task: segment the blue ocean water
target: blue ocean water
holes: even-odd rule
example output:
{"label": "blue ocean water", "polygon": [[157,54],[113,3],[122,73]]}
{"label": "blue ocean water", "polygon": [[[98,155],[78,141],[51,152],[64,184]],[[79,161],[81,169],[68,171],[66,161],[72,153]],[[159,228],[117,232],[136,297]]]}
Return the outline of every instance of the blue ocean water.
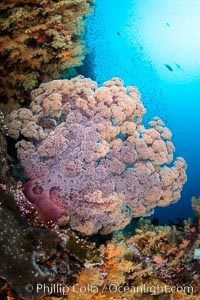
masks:
{"label": "blue ocean water", "polygon": [[144,120],[146,124],[155,116],[161,117],[173,134],[173,142],[176,148],[175,157],[180,156],[184,157],[188,165],[187,175],[188,180],[184,187],[179,203],[163,208],[157,208],[153,217],[157,217],[164,223],[171,219],[192,217],[191,196],[200,196],[200,182],[199,178],[200,162],[200,123],[199,119],[200,109],[200,6],[199,0],[170,0],[166,1],[154,0],[125,0],[121,1],[109,0],[96,0],[95,12],[88,19],[88,24],[86,34],[87,46],[90,52],[86,59],[84,68],[79,70],[84,76],[89,76],[100,84],[109,79],[116,76],[122,78],[125,84],[137,86],[141,94],[142,100],[147,110]]}

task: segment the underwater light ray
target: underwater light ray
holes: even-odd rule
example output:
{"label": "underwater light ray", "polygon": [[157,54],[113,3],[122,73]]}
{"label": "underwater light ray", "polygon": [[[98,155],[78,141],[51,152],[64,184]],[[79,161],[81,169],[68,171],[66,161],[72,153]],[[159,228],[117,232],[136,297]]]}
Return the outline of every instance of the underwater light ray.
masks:
{"label": "underwater light ray", "polygon": [[[191,1],[185,0],[167,1],[149,0],[144,2],[140,1],[134,1],[134,12],[130,13],[130,17],[127,23],[126,31],[128,35],[129,43],[135,43],[135,29],[138,33],[137,40],[143,47],[147,55],[154,65],[160,76],[163,76],[165,80],[191,81],[197,79],[200,74],[200,23],[199,14],[200,16],[200,2],[196,0]],[[140,17],[135,20],[135,10]]]}

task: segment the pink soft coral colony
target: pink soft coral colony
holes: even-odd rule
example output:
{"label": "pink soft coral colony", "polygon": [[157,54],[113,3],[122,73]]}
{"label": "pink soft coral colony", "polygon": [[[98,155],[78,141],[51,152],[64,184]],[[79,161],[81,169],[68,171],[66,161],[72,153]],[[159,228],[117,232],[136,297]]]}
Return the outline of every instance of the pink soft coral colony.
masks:
{"label": "pink soft coral colony", "polygon": [[103,87],[98,87],[94,81],[79,76],[70,80],[58,80],[41,84],[39,88],[32,92],[32,101],[29,109],[22,108],[11,113],[8,118],[10,136],[16,138],[21,134],[27,139],[17,142],[18,156],[29,180],[25,185],[24,192],[29,201],[35,204],[47,218],[56,221],[65,216],[71,228],[87,234],[101,233],[106,234],[123,227],[129,223],[132,217],[146,216],[152,214],[154,206],[166,206],[177,201],[180,197],[180,193],[186,180],[186,164],[183,158],[178,157],[171,168],[167,166],[173,159],[174,146],[171,141],[172,133],[157,116],[149,124],[148,130],[143,126],[142,121],[145,110],[137,89],[131,86],[124,87],[121,79],[115,78],[104,83]]}

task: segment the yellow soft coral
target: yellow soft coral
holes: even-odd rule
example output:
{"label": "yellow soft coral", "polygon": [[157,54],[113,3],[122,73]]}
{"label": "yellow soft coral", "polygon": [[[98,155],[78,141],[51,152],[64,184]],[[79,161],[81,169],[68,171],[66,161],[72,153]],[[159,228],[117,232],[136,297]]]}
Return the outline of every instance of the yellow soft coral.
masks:
{"label": "yellow soft coral", "polygon": [[0,20],[0,46],[2,58],[1,62],[0,71],[2,75],[0,85],[0,92],[5,102],[13,98],[18,101],[22,102],[27,99],[30,100],[29,92],[40,83],[51,79],[58,78],[65,69],[81,65],[86,53],[86,51],[82,37],[85,24],[84,17],[91,12],[92,4],[93,0],[80,0],[76,1],[70,0],[66,1],[60,0],[56,1],[50,0],[36,1],[28,0],[23,1],[13,0],[1,1],[0,6],[1,19]]}

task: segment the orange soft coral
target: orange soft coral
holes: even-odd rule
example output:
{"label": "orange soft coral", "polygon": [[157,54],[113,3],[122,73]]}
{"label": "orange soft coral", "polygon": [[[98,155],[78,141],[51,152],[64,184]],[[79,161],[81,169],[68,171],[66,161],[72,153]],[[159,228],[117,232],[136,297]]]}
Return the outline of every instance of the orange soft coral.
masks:
{"label": "orange soft coral", "polygon": [[22,1],[18,0],[0,1],[0,52],[1,50],[0,65],[0,92],[3,96],[2,100],[7,101],[13,98],[19,102],[29,99],[29,92],[41,82],[50,79],[58,78],[65,69],[77,66],[81,64],[84,58],[86,52],[83,41],[81,38],[84,26],[84,18],[91,10],[91,5],[94,0],[65,1],[61,0],[56,1],[50,0],[35,1],[29,0]]}

